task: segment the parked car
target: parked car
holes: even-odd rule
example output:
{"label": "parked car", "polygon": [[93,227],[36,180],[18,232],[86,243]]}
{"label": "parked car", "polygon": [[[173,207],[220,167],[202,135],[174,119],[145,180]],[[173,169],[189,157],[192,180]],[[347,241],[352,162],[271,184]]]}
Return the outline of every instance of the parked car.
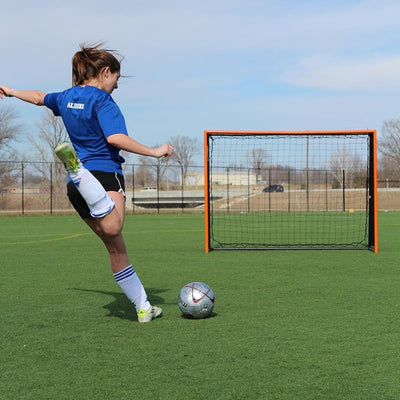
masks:
{"label": "parked car", "polygon": [[273,184],[266,187],[261,191],[266,192],[282,192],[284,191],[284,187],[281,185],[277,184]]}

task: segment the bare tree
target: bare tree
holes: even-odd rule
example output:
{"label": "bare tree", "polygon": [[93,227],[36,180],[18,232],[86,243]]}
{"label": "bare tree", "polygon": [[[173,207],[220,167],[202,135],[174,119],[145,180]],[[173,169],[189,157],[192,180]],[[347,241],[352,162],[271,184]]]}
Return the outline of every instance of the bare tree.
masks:
{"label": "bare tree", "polygon": [[170,142],[174,147],[174,153],[170,158],[181,166],[182,174],[182,182],[184,182],[189,167],[192,163],[193,157],[201,153],[201,147],[198,140],[195,138],[191,138],[187,136],[175,136],[170,138]]}
{"label": "bare tree", "polygon": [[55,117],[51,110],[46,109],[42,115],[40,122],[36,124],[40,134],[36,137],[31,137],[32,143],[37,152],[42,160],[49,162],[57,162],[58,160],[53,150],[56,146],[65,141],[68,140],[68,135],[61,117]]}
{"label": "bare tree", "polygon": [[0,160],[7,161],[7,162],[0,163],[0,188],[9,186],[15,182],[15,176],[13,176],[13,172],[15,172],[16,166],[11,160],[15,161],[17,157],[16,151],[12,147],[12,142],[17,140],[22,128],[22,127],[17,121],[17,115],[13,108],[9,106],[3,107],[0,108]]}
{"label": "bare tree", "polygon": [[253,149],[250,156],[251,158],[250,162],[255,173],[257,182],[259,182],[267,180],[267,174],[266,170],[268,163],[269,158],[270,158],[267,152],[263,149],[259,148],[260,149]]}
{"label": "bare tree", "polygon": [[[145,176],[149,177],[149,171],[151,176],[155,176],[155,180],[157,181],[157,185],[161,190],[165,180],[167,183],[167,191],[168,189],[168,179],[164,179],[167,175],[168,171],[168,167],[170,159],[164,157],[155,159],[155,158],[144,156],[139,157],[140,166],[142,167],[142,171],[148,175]],[[159,148],[159,145],[154,146]]]}
{"label": "bare tree", "polygon": [[353,187],[356,182],[356,180],[360,178],[360,173],[362,169],[362,163],[359,157],[355,155],[350,153],[343,148],[342,152],[333,154],[330,160],[329,165],[330,169],[335,181],[342,187],[344,183],[349,187]]}
{"label": "bare tree", "polygon": [[400,165],[400,119],[395,119],[393,120],[384,121],[382,128],[382,136],[378,142],[379,148],[380,153],[390,160],[395,164],[395,168],[398,169]]}
{"label": "bare tree", "polygon": [[9,106],[0,108],[0,154],[1,158],[8,159],[13,159],[15,154],[13,149],[11,147],[11,143],[17,140],[19,135],[21,131],[21,125],[16,122],[17,118],[17,115],[13,108]]}
{"label": "bare tree", "polygon": [[400,181],[400,164],[395,162],[393,162],[393,158],[388,156],[384,154],[382,154],[379,159],[378,166],[378,176],[379,180],[385,180]]}
{"label": "bare tree", "polygon": [[[51,174],[51,180],[53,185],[53,189],[55,193],[63,192],[65,180],[65,172],[64,167],[57,158],[54,152],[54,148],[59,144],[69,139],[62,118],[53,116],[55,115],[50,110],[46,109],[42,115],[40,122],[36,123],[39,133],[37,136],[31,136],[31,142],[42,162],[41,164],[37,164],[37,168],[40,172],[42,176],[49,180]],[[56,197],[55,201],[57,206],[59,199]]]}
{"label": "bare tree", "polygon": [[155,179],[151,171],[151,166],[149,158],[144,156],[139,157],[139,159],[140,164],[139,167],[135,168],[135,185],[145,187],[154,185]]}

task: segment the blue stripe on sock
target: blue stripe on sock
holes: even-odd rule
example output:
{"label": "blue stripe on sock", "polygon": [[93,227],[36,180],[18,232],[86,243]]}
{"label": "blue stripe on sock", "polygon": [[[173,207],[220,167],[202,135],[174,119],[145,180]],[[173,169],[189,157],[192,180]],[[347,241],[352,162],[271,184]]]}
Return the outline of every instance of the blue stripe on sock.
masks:
{"label": "blue stripe on sock", "polygon": [[116,281],[119,282],[130,277],[135,274],[135,272],[132,266],[132,264],[121,271],[117,273],[113,274]]}

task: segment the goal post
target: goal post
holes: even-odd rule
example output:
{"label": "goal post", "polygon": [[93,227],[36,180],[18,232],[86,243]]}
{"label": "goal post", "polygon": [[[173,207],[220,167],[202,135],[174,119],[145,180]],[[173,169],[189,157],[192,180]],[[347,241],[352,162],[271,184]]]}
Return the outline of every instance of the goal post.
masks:
{"label": "goal post", "polygon": [[234,249],[367,249],[378,252],[377,209],[377,150],[375,130],[273,132],[263,131],[213,131],[205,130],[204,135],[205,215],[205,250]]}

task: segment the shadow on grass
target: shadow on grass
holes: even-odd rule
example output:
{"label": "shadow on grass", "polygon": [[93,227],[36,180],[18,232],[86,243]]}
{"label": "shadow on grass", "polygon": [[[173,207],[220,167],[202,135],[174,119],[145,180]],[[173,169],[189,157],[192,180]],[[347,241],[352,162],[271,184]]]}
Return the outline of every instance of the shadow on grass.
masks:
{"label": "shadow on grass", "polygon": [[181,315],[181,318],[189,320],[197,321],[201,320],[214,318],[218,316],[218,314],[214,312],[211,313],[211,314],[203,318],[201,318],[197,319],[186,315]]}
{"label": "shadow on grass", "polygon": [[[123,292],[113,292],[97,290],[78,288],[72,288],[70,289],[83,292],[92,293],[103,294],[109,296],[111,296],[115,299],[102,307],[108,311],[107,317],[115,317],[132,321],[137,321],[137,317],[135,307],[131,304]],[[156,305],[165,304],[164,298],[159,295],[167,290],[161,289],[146,288],[146,290],[150,303]]]}

